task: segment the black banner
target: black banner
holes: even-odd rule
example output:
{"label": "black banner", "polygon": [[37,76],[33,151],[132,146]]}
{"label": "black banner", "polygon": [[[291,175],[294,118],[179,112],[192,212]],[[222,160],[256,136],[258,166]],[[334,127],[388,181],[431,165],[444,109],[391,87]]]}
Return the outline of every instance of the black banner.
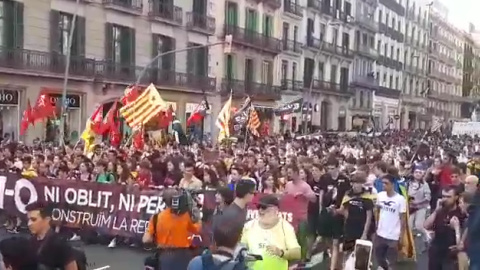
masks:
{"label": "black banner", "polygon": [[284,104],[283,104],[273,110],[276,116],[280,116],[288,114],[300,112],[302,110],[303,102],[303,98],[301,98],[294,101]]}
{"label": "black banner", "polygon": [[[68,94],[66,96],[66,103],[68,108],[80,108],[80,95],[76,95]],[[56,106],[58,101],[59,103],[62,98],[62,94],[54,93],[50,93],[49,96],[52,106]]]}
{"label": "black banner", "polygon": [[19,92],[15,90],[0,90],[0,104],[3,105],[18,105],[19,103]]}

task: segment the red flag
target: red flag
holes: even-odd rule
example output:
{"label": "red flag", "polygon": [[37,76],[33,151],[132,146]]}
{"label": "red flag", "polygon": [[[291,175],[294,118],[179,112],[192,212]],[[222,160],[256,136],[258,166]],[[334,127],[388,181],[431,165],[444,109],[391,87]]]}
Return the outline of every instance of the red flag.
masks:
{"label": "red flag", "polygon": [[102,134],[106,133],[115,128],[115,116],[116,116],[118,112],[117,107],[117,102],[114,102],[112,106],[103,120],[101,128],[101,132]]}
{"label": "red flag", "polygon": [[33,116],[33,122],[35,122],[38,120],[42,120],[46,118],[52,117],[56,115],[55,113],[56,109],[55,108],[51,103],[49,99],[49,96],[46,90],[47,89],[42,89],[33,108],[32,114]]}
{"label": "red flag", "polygon": [[91,116],[90,115],[89,121],[90,127],[93,132],[98,135],[100,135],[102,134],[103,114],[103,104],[99,106],[98,106]]}
{"label": "red flag", "polygon": [[122,138],[122,135],[119,128],[120,127],[119,123],[114,123],[111,128],[109,132],[110,138],[110,145],[117,148],[120,146]]}
{"label": "red flag", "polygon": [[124,92],[124,96],[122,97],[121,101],[123,105],[126,105],[134,101],[139,97],[140,93],[140,88],[136,86],[130,86],[126,88]]}
{"label": "red flag", "polygon": [[208,101],[204,98],[201,103],[197,106],[195,110],[187,120],[187,126],[196,125],[194,124],[199,123],[203,120],[206,115],[208,110],[209,110],[209,106]]}
{"label": "red flag", "polygon": [[33,124],[34,119],[33,110],[31,106],[30,100],[28,98],[27,103],[27,107],[23,114],[20,126],[20,135],[24,135],[30,124]]}
{"label": "red flag", "polygon": [[141,130],[136,131],[134,135],[133,136],[133,146],[135,150],[138,150],[143,151],[144,149],[144,131],[143,127],[139,129]]}
{"label": "red flag", "polygon": [[174,110],[172,106],[173,105],[170,105],[167,111],[159,113],[158,127],[161,129],[167,129],[170,124],[173,120]]}

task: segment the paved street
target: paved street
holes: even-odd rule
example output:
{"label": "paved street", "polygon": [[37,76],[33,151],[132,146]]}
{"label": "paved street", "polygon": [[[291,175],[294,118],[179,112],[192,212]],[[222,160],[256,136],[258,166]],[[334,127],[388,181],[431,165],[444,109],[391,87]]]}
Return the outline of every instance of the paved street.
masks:
{"label": "paved street", "polygon": [[[105,246],[97,245],[85,245],[79,241],[71,243],[85,251],[90,265],[89,270],[101,270],[105,269],[118,270],[128,270],[143,269],[143,261],[146,256],[148,256],[148,253],[140,250],[126,247],[119,247],[114,249],[110,249]],[[425,253],[420,255],[416,264],[412,263],[403,263],[398,269],[410,270],[414,269],[423,270],[427,269],[427,258]],[[0,231],[0,240],[11,236],[2,229]],[[323,265],[317,268],[318,270],[328,269],[325,265]]]}

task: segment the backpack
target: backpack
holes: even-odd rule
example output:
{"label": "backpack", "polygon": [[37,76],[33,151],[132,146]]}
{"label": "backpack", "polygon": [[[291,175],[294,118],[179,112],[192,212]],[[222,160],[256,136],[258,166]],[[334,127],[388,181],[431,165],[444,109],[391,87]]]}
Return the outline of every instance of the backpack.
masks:
{"label": "backpack", "polygon": [[[244,262],[242,261],[235,261],[231,258],[225,261],[224,261],[217,265],[215,265],[213,255],[210,251],[206,250],[201,256],[202,264],[202,269],[205,270],[246,270],[248,269]],[[230,264],[233,260],[235,262],[233,267],[230,268],[226,266],[230,266]]]}

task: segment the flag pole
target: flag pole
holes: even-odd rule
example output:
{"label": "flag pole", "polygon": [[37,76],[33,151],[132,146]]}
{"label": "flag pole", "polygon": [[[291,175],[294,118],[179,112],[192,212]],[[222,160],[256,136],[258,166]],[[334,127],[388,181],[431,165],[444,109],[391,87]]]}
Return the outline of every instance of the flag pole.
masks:
{"label": "flag pole", "polygon": [[65,127],[66,117],[64,117],[65,111],[67,106],[66,101],[68,83],[69,73],[71,58],[71,50],[77,17],[80,7],[80,0],[76,0],[75,11],[72,18],[70,30],[68,39],[66,56],[65,63],[64,79],[62,91],[61,105],[60,120],[60,124],[59,131],[60,129],[59,144],[61,147],[65,145]]}
{"label": "flag pole", "polygon": [[[248,128],[248,126],[250,119],[251,112],[252,108],[253,104],[252,106],[251,99],[250,101],[250,105],[248,111],[247,119],[245,127],[246,131],[245,130],[244,146],[243,153],[244,155],[246,151],[248,146],[249,126]],[[250,99],[251,98],[249,96],[246,98]]]}

